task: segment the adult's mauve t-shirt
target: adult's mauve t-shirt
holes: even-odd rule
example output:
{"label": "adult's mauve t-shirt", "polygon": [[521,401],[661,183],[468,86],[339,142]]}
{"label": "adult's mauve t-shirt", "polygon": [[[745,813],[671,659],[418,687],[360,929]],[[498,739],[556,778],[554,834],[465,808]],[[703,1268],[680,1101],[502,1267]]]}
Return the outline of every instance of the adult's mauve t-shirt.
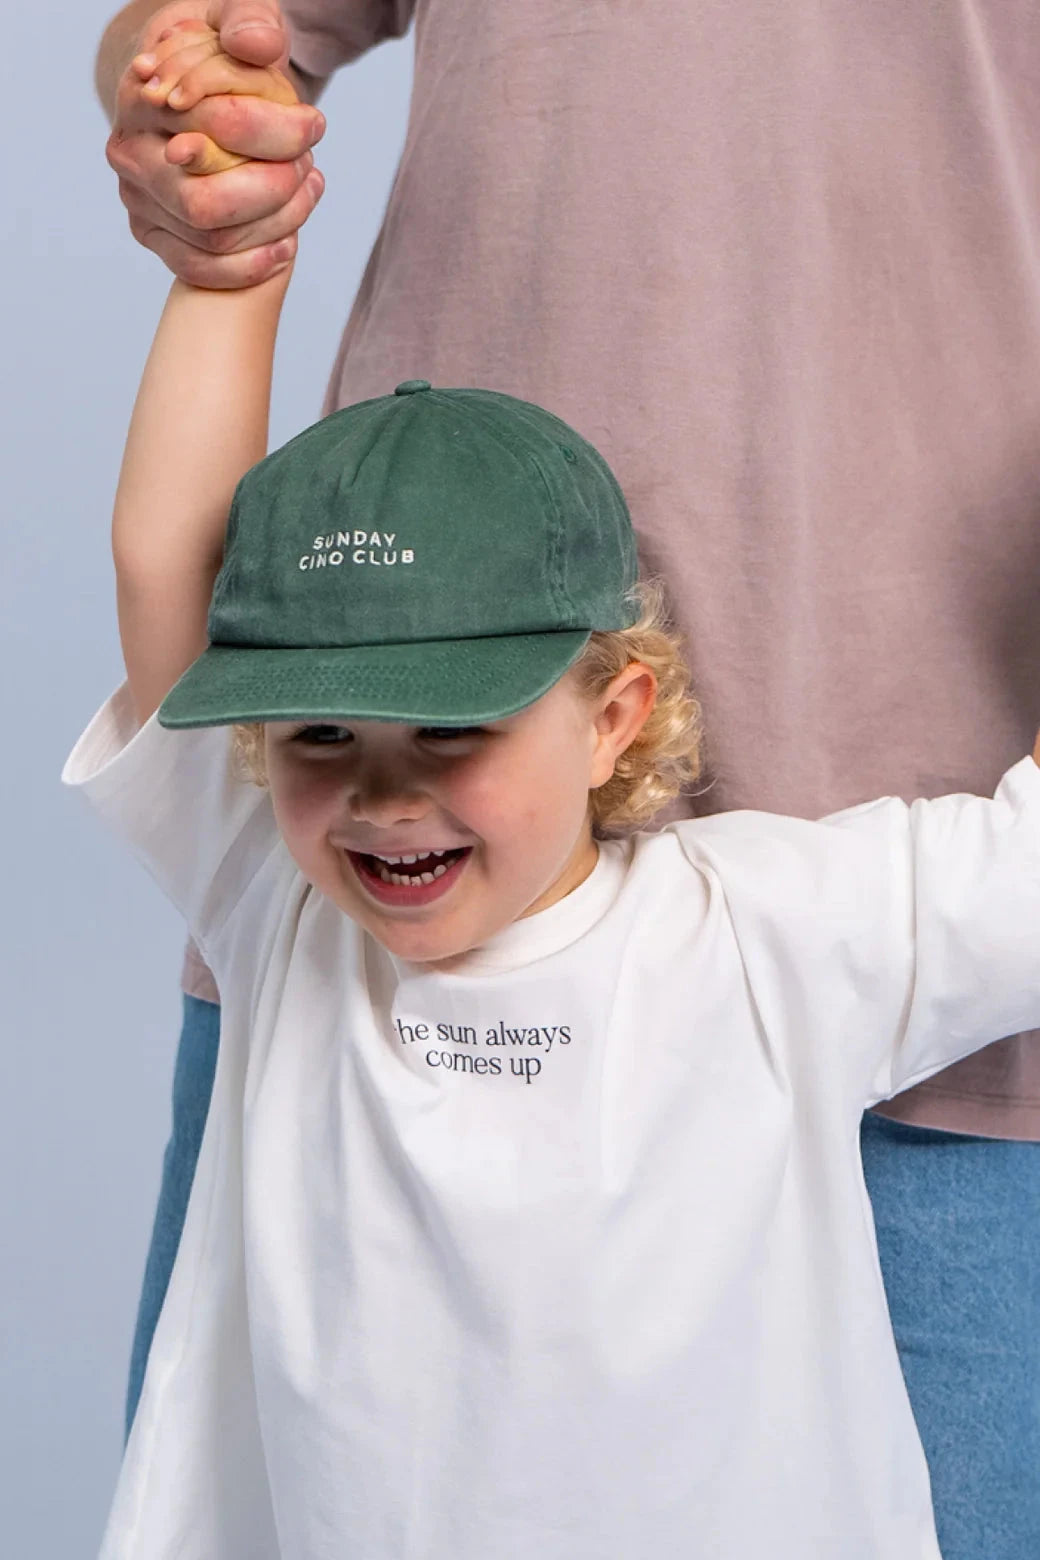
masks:
{"label": "adult's mauve t-shirt", "polygon": [[[709,732],[707,786],[690,811],[753,807],[815,817],[886,792],[911,797],[990,789],[1030,743],[1040,716],[1040,15],[1035,0],[858,0],[707,0],[671,7],[584,0],[286,0],[294,60],[320,77],[415,20],[415,81],[408,137],[386,216],[334,370],[328,407],[387,392],[404,377],[487,386],[541,402],[576,426],[609,458],[631,503],[646,572],[663,575],[688,646]],[[906,1121],[986,1134],[1040,1138],[1040,1048],[1035,1037],[1002,1042],[885,1108]]]}

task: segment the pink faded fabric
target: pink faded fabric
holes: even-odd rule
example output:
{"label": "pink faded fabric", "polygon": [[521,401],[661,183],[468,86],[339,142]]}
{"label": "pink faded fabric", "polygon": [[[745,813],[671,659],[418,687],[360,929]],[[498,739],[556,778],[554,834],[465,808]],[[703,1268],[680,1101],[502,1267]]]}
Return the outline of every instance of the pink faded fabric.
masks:
{"label": "pink faded fabric", "polygon": [[[708,779],[691,813],[750,806],[814,817],[881,794],[989,793],[1002,771],[1030,748],[1040,715],[1040,15],[1035,0],[975,0],[962,5],[884,0],[709,0],[657,8],[614,0],[418,0],[414,94],[408,136],[386,217],[351,315],[329,390],[328,408],[386,392],[407,376],[500,389],[548,405],[603,449],[625,488],[641,536],[644,572],[663,576],[688,644],[709,730]],[[987,1135],[1040,1138],[1040,1044],[1036,1036],[1006,1040],[882,1108],[903,1121]],[[409,23],[407,3],[286,0],[296,62],[320,77]]]}
{"label": "pink faded fabric", "polygon": [[183,990],[189,995],[214,1003],[219,1003],[220,999],[214,976],[206,964],[194,942],[189,940],[185,950],[181,981]]}

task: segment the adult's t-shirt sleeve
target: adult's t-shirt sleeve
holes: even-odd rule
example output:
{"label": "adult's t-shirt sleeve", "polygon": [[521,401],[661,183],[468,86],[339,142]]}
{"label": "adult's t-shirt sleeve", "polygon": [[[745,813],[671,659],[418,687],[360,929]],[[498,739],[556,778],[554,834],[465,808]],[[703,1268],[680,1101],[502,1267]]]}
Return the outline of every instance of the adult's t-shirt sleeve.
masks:
{"label": "adult's t-shirt sleeve", "polygon": [[230,730],[224,727],[168,732],[154,717],[139,727],[125,684],[100,709],[76,744],[63,770],[62,781],[81,792],[110,828],[123,837],[185,919],[203,946],[219,931],[259,871],[281,845],[267,792],[238,774],[232,760]]}
{"label": "adult's t-shirt sleeve", "polygon": [[289,30],[291,61],[309,75],[325,79],[341,66],[352,61],[379,43],[405,34],[411,22],[415,0],[283,0],[282,10]]}
{"label": "adult's t-shirt sleeve", "polygon": [[996,1039],[1040,1026],[1040,770],[1030,757],[1008,771],[992,799],[959,795],[908,804],[888,798],[812,823],[796,820],[744,814],[704,820],[698,841],[717,866],[752,991],[767,1029],[785,1034],[792,1052],[807,1046],[819,1060],[838,1060],[866,1105],[898,1093]]}

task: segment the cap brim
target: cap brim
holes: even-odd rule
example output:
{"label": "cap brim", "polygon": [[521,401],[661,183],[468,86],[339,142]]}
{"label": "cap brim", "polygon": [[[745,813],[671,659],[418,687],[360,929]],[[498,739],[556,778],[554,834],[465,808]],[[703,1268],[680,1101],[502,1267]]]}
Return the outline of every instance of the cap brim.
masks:
{"label": "cap brim", "polygon": [[591,635],[586,630],[399,645],[348,647],[278,648],[213,645],[196,660],[167,696],[158,712],[159,724],[173,729],[237,723],[291,720],[368,719],[418,724],[469,725],[504,718],[530,705],[550,689],[581,654]]}

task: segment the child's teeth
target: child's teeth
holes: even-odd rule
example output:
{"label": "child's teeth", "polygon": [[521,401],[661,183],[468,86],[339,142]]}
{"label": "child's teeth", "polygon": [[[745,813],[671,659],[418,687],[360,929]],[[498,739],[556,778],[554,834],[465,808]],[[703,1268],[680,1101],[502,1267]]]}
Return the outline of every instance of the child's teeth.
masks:
{"label": "child's teeth", "polygon": [[441,861],[432,869],[418,874],[397,872],[391,869],[397,866],[413,866],[417,861],[444,857],[450,853],[444,850],[431,851],[395,857],[374,857],[380,879],[385,883],[401,886],[406,885],[414,886],[418,884],[428,885],[444,875],[449,869],[449,865]]}
{"label": "child's teeth", "polygon": [[411,865],[426,857],[433,857],[440,858],[448,853],[443,850],[434,850],[422,853],[409,854],[392,857],[375,856],[377,860],[390,866],[405,864]]}

